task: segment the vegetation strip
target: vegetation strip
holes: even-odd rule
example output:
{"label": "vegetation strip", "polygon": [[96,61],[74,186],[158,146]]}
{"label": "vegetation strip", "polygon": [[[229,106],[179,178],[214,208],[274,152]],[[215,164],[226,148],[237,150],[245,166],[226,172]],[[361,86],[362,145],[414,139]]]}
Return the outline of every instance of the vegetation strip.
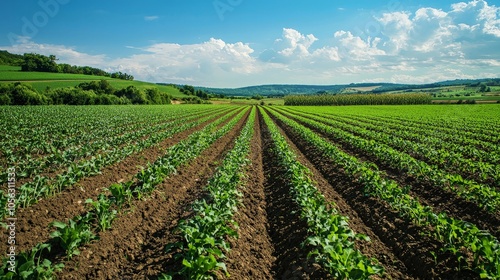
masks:
{"label": "vegetation strip", "polygon": [[309,257],[314,256],[315,260],[319,263],[336,279],[365,279],[372,275],[383,274],[383,269],[376,259],[369,259],[355,248],[355,241],[361,239],[367,240],[367,237],[361,234],[355,234],[348,226],[347,217],[340,215],[335,208],[328,209],[323,195],[318,191],[310,177],[310,171],[296,160],[296,156],[291,150],[286,141],[268,115],[261,108],[261,113],[274,141],[276,151],[283,167],[288,169],[287,174],[290,180],[292,195],[301,208],[301,218],[307,221],[309,234],[311,234],[303,245],[312,246],[313,250],[309,252]]}
{"label": "vegetation strip", "polygon": [[[273,110],[272,114],[288,126],[310,144],[322,151],[324,155],[330,158],[337,163],[339,168],[343,168],[347,175],[364,185],[364,192],[368,195],[376,197],[385,201],[403,216],[419,226],[427,226],[430,235],[445,244],[443,251],[448,252],[456,256],[459,262],[463,262],[472,267],[481,278],[496,279],[500,278],[500,245],[497,239],[487,232],[480,229],[470,223],[448,217],[445,213],[434,214],[431,207],[424,207],[414,198],[410,196],[404,188],[400,188],[394,181],[384,179],[382,173],[375,169],[373,164],[364,163],[353,157],[346,154],[333,145],[305,127]],[[461,250],[466,249],[471,255],[470,259]]]}
{"label": "vegetation strip", "polygon": [[429,94],[423,94],[415,93],[413,94],[333,94],[311,95],[289,95],[285,96],[285,105],[290,106],[334,106],[357,105],[389,105],[430,104],[432,100],[432,96]]}

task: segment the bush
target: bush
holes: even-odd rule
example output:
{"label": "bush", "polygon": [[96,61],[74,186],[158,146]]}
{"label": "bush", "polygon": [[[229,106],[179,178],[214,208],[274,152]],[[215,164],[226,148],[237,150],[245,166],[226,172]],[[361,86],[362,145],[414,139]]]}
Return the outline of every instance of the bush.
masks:
{"label": "bush", "polygon": [[11,84],[10,93],[11,105],[43,105],[50,104],[51,100],[45,96],[40,94],[30,85],[18,83],[13,83],[15,84]]}

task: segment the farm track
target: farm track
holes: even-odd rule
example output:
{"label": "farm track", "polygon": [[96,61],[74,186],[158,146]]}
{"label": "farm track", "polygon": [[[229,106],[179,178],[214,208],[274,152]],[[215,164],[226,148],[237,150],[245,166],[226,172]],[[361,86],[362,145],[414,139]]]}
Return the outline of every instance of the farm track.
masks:
{"label": "farm track", "polygon": [[[351,151],[350,154],[364,161],[374,162],[380,170],[385,172],[388,178],[397,182],[401,186],[411,186],[410,193],[413,197],[417,197],[423,205],[432,207],[435,212],[444,212],[454,218],[466,221],[476,225],[480,228],[487,230],[494,236],[500,239],[500,213],[491,213],[483,209],[473,202],[468,201],[463,198],[459,197],[454,193],[445,189],[438,187],[431,183],[419,182],[413,177],[405,173],[402,173],[388,166],[373,156],[369,155],[357,149],[349,147],[347,144],[336,142],[343,150]],[[292,117],[292,119],[312,130],[323,137],[334,141],[331,136],[326,135],[317,129]]]}
{"label": "farm track", "polygon": [[[452,269],[459,266],[454,259],[448,255],[439,252],[439,248],[443,247],[441,243],[428,236],[422,235],[426,230],[401,219],[398,213],[394,211],[384,202],[372,197],[365,196],[362,191],[363,187],[355,182],[353,182],[340,170],[335,170],[335,163],[325,157],[317,150],[308,144],[280,121],[276,122],[291,140],[314,166],[318,169],[331,185],[336,186],[336,190],[347,204],[357,213],[365,225],[371,228],[378,237],[408,269],[408,274],[415,278],[424,279],[474,279],[478,277],[473,273],[464,269],[458,273]],[[437,264],[432,256],[430,252],[437,252]]]}
{"label": "farm track", "polygon": [[297,204],[293,202],[287,182],[286,177],[286,171],[281,168],[277,157],[273,152],[273,144],[270,133],[267,129],[259,112],[261,135],[262,133],[263,157],[263,163],[265,178],[264,189],[266,208],[266,213],[268,221],[268,233],[271,238],[273,246],[273,256],[275,260],[272,267],[272,271],[273,279],[311,279],[315,272],[322,276],[316,275],[316,279],[324,278],[320,268],[307,261],[307,254],[299,245],[307,239],[307,224],[299,217],[300,209]]}
{"label": "farm track", "polygon": [[99,240],[90,244],[82,250],[82,254],[65,263],[66,268],[59,275],[61,279],[155,279],[163,272],[170,271],[178,267],[178,263],[173,261],[172,254],[165,253],[164,249],[165,245],[179,241],[174,231],[178,223],[182,219],[188,218],[191,213],[190,207],[193,202],[204,195],[203,188],[214,173],[220,161],[224,156],[234,145],[234,141],[239,134],[248,116],[249,111],[228,134],[217,140],[214,144],[188,165],[178,170],[177,174],[170,177],[157,187],[151,198],[144,201],[135,201],[129,213],[122,213],[112,226],[111,230],[101,233]]}
{"label": "farm track", "polygon": [[[75,216],[86,212],[85,207],[85,200],[89,198],[95,199],[98,194],[102,192],[104,188],[118,182],[125,182],[133,178],[136,173],[140,171],[141,166],[145,166],[147,162],[152,162],[157,158],[164,153],[165,149],[188,137],[192,133],[199,130],[212,120],[180,133],[176,134],[156,145],[145,150],[138,154],[131,155],[122,161],[105,168],[100,175],[84,178],[72,187],[66,189],[62,192],[55,196],[42,199],[37,203],[27,208],[19,208],[16,213],[19,225],[19,230],[16,235],[19,250],[23,251],[28,249],[40,242],[48,240],[49,236],[53,229],[48,227],[49,223],[55,220],[64,221]],[[3,242],[0,245],[0,250],[7,251],[7,244]]]}
{"label": "farm track", "polygon": [[389,247],[381,241],[371,228],[364,223],[360,216],[343,198],[336,190],[338,185],[345,182],[337,181],[331,174],[332,183],[329,182],[316,167],[301,151],[282,129],[279,129],[294,152],[297,156],[297,160],[303,165],[307,167],[312,173],[311,179],[315,181],[318,189],[325,197],[326,201],[335,203],[335,208],[344,216],[349,217],[349,226],[353,231],[367,235],[372,240],[368,242],[360,240],[357,242],[358,248],[364,255],[378,259],[385,270],[385,277],[389,279],[415,279],[415,276],[408,274],[408,270],[405,266],[402,261],[397,258]]}

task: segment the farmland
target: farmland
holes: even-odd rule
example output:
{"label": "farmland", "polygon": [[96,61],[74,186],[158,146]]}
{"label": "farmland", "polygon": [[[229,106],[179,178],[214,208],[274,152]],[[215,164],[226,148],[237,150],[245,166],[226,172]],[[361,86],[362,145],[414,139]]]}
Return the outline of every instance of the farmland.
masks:
{"label": "farmland", "polygon": [[[234,105],[133,106],[25,106],[0,107],[0,155],[1,213],[4,224],[0,246],[2,257],[0,279],[206,279],[211,277],[229,279],[500,279],[500,105],[435,105],[307,107]],[[15,251],[15,268],[24,278],[9,274],[10,263],[6,256]]]}

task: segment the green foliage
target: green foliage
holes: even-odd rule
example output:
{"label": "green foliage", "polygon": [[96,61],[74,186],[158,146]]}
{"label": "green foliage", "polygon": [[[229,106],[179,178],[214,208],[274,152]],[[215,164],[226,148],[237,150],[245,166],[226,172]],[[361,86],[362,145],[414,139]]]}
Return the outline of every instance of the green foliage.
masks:
{"label": "green foliage", "polygon": [[88,199],[84,202],[89,204],[93,207],[92,212],[97,223],[100,231],[105,231],[110,228],[113,221],[117,215],[117,210],[111,208],[114,202],[102,194],[99,194],[98,198],[95,202],[92,199]]}
{"label": "green foliage", "polygon": [[58,72],[59,70],[56,62],[56,57],[52,55],[50,56],[46,56],[38,54],[32,53],[25,53],[23,57],[23,62],[21,65],[21,70],[27,72]]}
{"label": "green foliage", "polygon": [[133,197],[133,193],[131,188],[132,182],[127,182],[129,183],[121,184],[114,184],[112,185],[107,189],[111,192],[113,201],[118,207],[120,207],[127,202],[129,205]]}
{"label": "green foliage", "polygon": [[8,259],[4,258],[2,267],[0,267],[0,279],[6,279],[39,280],[48,280],[55,279],[54,274],[59,271],[61,271],[64,266],[63,264],[54,265],[47,259],[42,258],[43,251],[48,251],[49,253],[52,247],[48,244],[44,244],[42,243],[35,246],[28,252],[23,252],[16,256],[16,273],[6,270],[10,265]]}
{"label": "green foliage", "polygon": [[56,244],[59,244],[66,252],[67,257],[71,259],[73,255],[79,255],[81,252],[77,249],[81,246],[88,243],[92,240],[96,238],[90,229],[91,223],[90,225],[91,218],[89,214],[85,216],[78,216],[74,219],[69,219],[67,224],[62,222],[54,221],[50,225],[58,229],[50,234]]}
{"label": "green foliage", "polygon": [[140,89],[132,85],[119,90],[112,87],[110,83],[106,80],[81,83],[75,87],[59,88],[53,89],[47,88],[44,93],[39,93],[30,84],[12,83],[8,84],[4,83],[0,83],[0,105],[43,105],[47,104],[62,105],[111,105],[134,104],[170,104],[172,97],[168,94],[159,90],[158,88],[152,88]]}
{"label": "green foliage", "polygon": [[338,106],[347,105],[401,105],[430,104],[432,99],[431,95],[427,94],[346,94],[330,95],[323,94],[319,95],[290,95],[285,97],[285,105],[292,106],[330,106],[334,105]]}
{"label": "green foliage", "polygon": [[23,61],[23,57],[22,55],[12,54],[4,50],[0,50],[0,65],[6,65],[19,66],[21,65]]}

